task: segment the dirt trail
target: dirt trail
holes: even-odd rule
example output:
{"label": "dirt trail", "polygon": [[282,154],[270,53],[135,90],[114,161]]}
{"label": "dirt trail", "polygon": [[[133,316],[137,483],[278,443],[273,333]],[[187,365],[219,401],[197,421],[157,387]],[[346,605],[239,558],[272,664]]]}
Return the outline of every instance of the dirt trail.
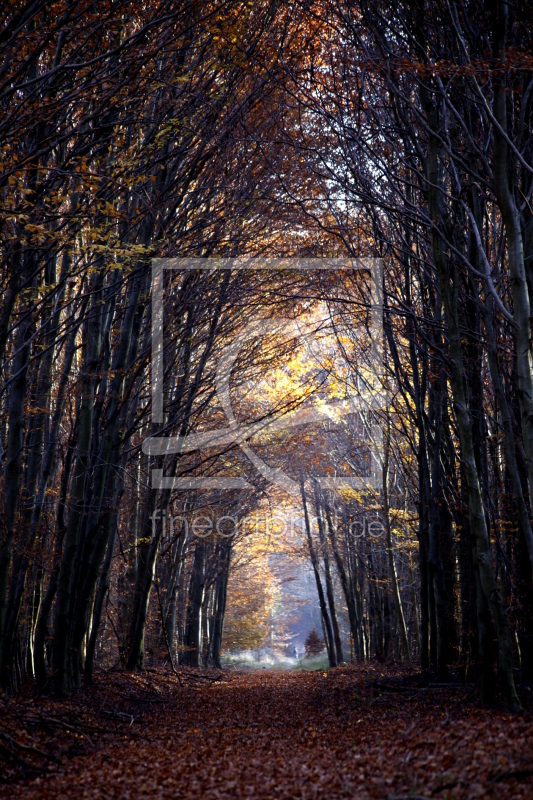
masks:
{"label": "dirt trail", "polygon": [[170,673],[113,673],[101,676],[96,687],[78,691],[68,702],[0,697],[0,797],[41,798],[214,798],[362,798],[435,797],[439,798],[510,797],[533,798],[533,718],[528,713],[522,717],[476,708],[471,687],[422,686],[414,674],[367,665],[315,673],[258,671],[238,674],[204,674],[202,680],[184,672],[182,688]]}

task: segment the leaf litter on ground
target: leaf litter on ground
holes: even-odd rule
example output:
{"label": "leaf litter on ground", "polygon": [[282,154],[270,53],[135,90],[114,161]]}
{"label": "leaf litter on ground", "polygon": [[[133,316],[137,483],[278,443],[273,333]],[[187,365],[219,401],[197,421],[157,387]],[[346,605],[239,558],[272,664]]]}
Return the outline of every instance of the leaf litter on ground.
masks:
{"label": "leaf litter on ground", "polygon": [[424,681],[412,668],[374,662],[315,672],[180,670],[179,677],[164,667],[141,673],[114,671],[97,675],[95,687],[82,688],[63,701],[44,696],[37,699],[29,686],[15,698],[0,694],[0,797],[49,798],[203,798],[210,800],[256,798],[350,798],[396,800],[423,798],[533,798],[533,716],[528,712],[515,717],[500,709],[484,709],[476,705],[475,686]]}

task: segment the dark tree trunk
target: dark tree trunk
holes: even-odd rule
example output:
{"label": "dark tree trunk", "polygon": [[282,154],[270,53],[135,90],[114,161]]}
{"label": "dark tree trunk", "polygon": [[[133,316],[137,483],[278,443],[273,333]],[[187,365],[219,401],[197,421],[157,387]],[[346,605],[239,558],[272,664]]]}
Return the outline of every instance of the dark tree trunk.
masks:
{"label": "dark tree trunk", "polygon": [[331,667],[337,666],[335,655],[335,646],[331,624],[329,618],[320,576],[319,565],[313,543],[303,480],[302,477],[300,486],[305,520],[305,527],[310,556],[314,573],[317,589],[322,619],[325,631],[325,638],[328,651],[328,658]]}
{"label": "dark tree trunk", "polygon": [[324,528],[324,518],[323,520],[317,482],[314,487],[315,492],[314,496],[318,527],[321,546],[324,564],[324,569],[326,584],[326,590],[335,646],[335,656],[336,664],[339,665],[343,663],[343,659],[342,645],[336,611],[333,584],[330,568],[327,541]]}

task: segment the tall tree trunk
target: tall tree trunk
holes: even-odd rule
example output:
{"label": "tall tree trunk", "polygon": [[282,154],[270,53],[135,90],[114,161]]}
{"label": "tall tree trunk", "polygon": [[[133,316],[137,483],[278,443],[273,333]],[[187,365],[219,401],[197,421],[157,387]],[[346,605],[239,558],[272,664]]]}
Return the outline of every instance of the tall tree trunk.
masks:
{"label": "tall tree trunk", "polygon": [[167,593],[168,600],[166,616],[165,620],[166,638],[173,653],[174,651],[174,646],[176,622],[176,614],[177,598],[183,563],[183,554],[188,541],[187,535],[183,532],[179,537],[173,554],[173,563],[171,564],[170,577]]}
{"label": "tall tree trunk", "polygon": [[429,657],[429,576],[428,571],[429,529],[430,478],[427,450],[427,444],[420,373],[416,347],[414,312],[412,308],[412,299],[411,284],[412,280],[410,259],[407,255],[403,260],[404,266],[404,290],[409,311],[407,322],[409,345],[409,355],[413,378],[412,382],[418,434],[418,448],[417,452],[418,474],[418,506],[419,522],[418,529],[419,551],[420,593],[419,659],[422,671],[428,671],[430,666]]}
{"label": "tall tree trunk", "polygon": [[[13,560],[11,586],[7,605],[4,662],[7,669],[11,660],[11,645],[15,634],[29,567],[47,484],[55,456],[58,429],[63,411],[68,377],[72,363],[77,325],[69,336],[65,358],[51,429],[51,433],[43,464],[44,435],[49,413],[52,378],[52,367],[55,351],[54,343],[60,318],[60,306],[64,291],[64,287],[59,293],[49,317],[43,325],[45,353],[40,362],[37,384],[32,405],[38,407],[38,411],[32,418],[32,428],[29,440],[25,485],[25,506],[22,525],[22,538],[17,556]],[[50,260],[46,275],[45,286],[50,287],[56,284],[55,257]],[[60,283],[64,285],[70,263],[70,258],[67,253],[63,259],[60,278]]]}
{"label": "tall tree trunk", "polygon": [[443,377],[441,373],[436,383],[433,401],[435,422],[434,427],[432,462],[430,514],[430,537],[429,562],[435,599],[438,641],[437,646],[437,670],[441,679],[446,679],[448,672],[449,648],[448,615],[448,607],[443,566],[440,553],[441,519],[440,505],[443,500],[441,493],[441,434],[443,421],[442,394]]}
{"label": "tall tree trunk", "polygon": [[[98,635],[105,598],[110,586],[109,579],[118,524],[118,512],[117,507],[109,510],[103,522],[103,526],[107,526],[111,529],[107,536],[107,547],[106,556],[102,568],[93,608],[91,628],[86,652],[84,668],[84,681],[86,685],[93,685],[93,672],[94,660]],[[119,498],[123,492],[119,491]]]}
{"label": "tall tree trunk", "polygon": [[79,432],[77,453],[73,484],[73,505],[70,509],[58,582],[54,621],[53,666],[54,672],[54,691],[59,696],[66,696],[70,688],[68,665],[70,655],[68,645],[72,607],[72,582],[81,518],[85,502],[91,444],[96,379],[101,347],[101,289],[97,286],[100,277],[96,271],[91,288],[94,292],[91,305],[92,313],[85,325],[85,354],[79,418]]}
{"label": "tall tree trunk", "polygon": [[316,583],[322,619],[325,631],[325,635],[329,662],[331,667],[337,666],[335,655],[335,646],[331,624],[329,618],[320,576],[318,561],[312,540],[312,536],[309,518],[303,478],[301,478],[300,484],[304,515],[305,528],[310,556]]}
{"label": "tall tree trunk", "polygon": [[389,477],[390,445],[390,417],[387,417],[387,431],[384,449],[383,472],[383,508],[385,524],[388,560],[394,599],[396,607],[398,622],[403,649],[406,659],[410,661],[410,650],[402,602],[399,587],[395,562],[394,555],[390,514],[388,485]]}
{"label": "tall tree trunk", "polygon": [[81,651],[83,639],[87,635],[90,615],[90,609],[101,565],[105,555],[109,537],[113,527],[105,518],[111,513],[109,508],[103,508],[104,504],[116,506],[119,454],[117,450],[118,435],[124,420],[124,414],[120,411],[124,385],[125,375],[134,362],[137,354],[137,345],[144,309],[139,310],[139,302],[146,280],[145,273],[141,272],[134,281],[122,329],[120,342],[112,366],[113,377],[110,389],[110,402],[93,477],[91,507],[87,520],[85,540],[81,549],[78,570],[78,587],[71,625],[71,643],[73,654],[73,682],[78,685],[81,668]]}
{"label": "tall tree trunk", "polygon": [[[505,71],[495,71],[493,110],[496,122],[493,126],[494,145],[492,165],[494,180],[494,190],[504,223],[507,240],[507,251],[511,290],[513,299],[513,316],[515,324],[516,352],[520,410],[523,444],[526,457],[530,502],[533,497],[533,357],[531,347],[531,306],[524,257],[524,250],[519,210],[514,197],[515,170],[511,166],[515,160],[515,155],[511,160],[507,140],[507,103],[508,91],[505,85]],[[493,38],[493,53],[496,64],[505,62],[508,21],[508,2],[504,0],[486,0],[491,19]],[[527,541],[530,558],[533,564],[533,539]]]}
{"label": "tall tree trunk", "polygon": [[[142,668],[144,656],[143,651],[144,636],[149,600],[154,574],[159,545],[162,533],[163,518],[167,511],[173,487],[173,479],[177,473],[181,452],[177,452],[169,459],[163,458],[163,467],[168,466],[168,472],[162,480],[162,484],[171,488],[149,489],[143,524],[146,539],[150,543],[139,550],[139,566],[135,591],[131,628],[128,637],[128,669]],[[211,353],[227,298],[227,291],[232,272],[226,271],[221,281],[217,301],[212,313],[205,345],[199,360],[192,383],[185,394],[185,385],[180,393],[180,407],[182,394],[186,398],[179,410],[182,421],[179,432],[181,442],[187,433],[194,400],[196,398],[207,361]],[[185,349],[187,353],[186,366],[188,371],[190,354],[190,344],[188,341]],[[187,325],[192,324],[192,316],[189,312]],[[158,519],[153,518],[154,513],[159,515]],[[154,424],[154,434],[158,427]]]}
{"label": "tall tree trunk", "polygon": [[227,588],[231,554],[231,542],[222,544],[219,570],[216,582],[216,589],[213,639],[212,650],[213,664],[220,670],[221,666],[220,658],[223,632],[224,618],[226,606]]}
{"label": "tall tree trunk", "polygon": [[201,633],[202,609],[204,599],[206,548],[204,540],[197,540],[194,553],[193,564],[190,582],[185,643],[185,649],[184,664],[198,668],[201,664],[200,659],[201,653],[200,649]]}
{"label": "tall tree trunk", "polygon": [[488,360],[492,384],[499,404],[504,435],[505,458],[513,486],[513,494],[516,505],[519,529],[527,548],[532,573],[533,575],[533,533],[527,507],[522,488],[516,455],[515,437],[505,391],[498,367],[497,349],[492,316],[492,297],[488,296],[487,305],[484,316]]}
{"label": "tall tree trunk", "polygon": [[333,585],[329,562],[328,547],[324,527],[324,519],[323,519],[317,482],[314,483],[314,492],[315,506],[321,546],[323,556],[326,585],[326,590],[335,646],[336,662],[338,666],[344,662],[342,646],[336,611]]}
{"label": "tall tree trunk", "polygon": [[490,542],[473,444],[471,420],[466,398],[461,348],[461,334],[457,314],[457,273],[445,256],[438,228],[442,223],[439,210],[439,172],[438,161],[439,139],[436,133],[436,117],[431,99],[425,96],[423,103],[430,128],[427,159],[428,203],[430,216],[435,226],[432,232],[433,258],[437,269],[447,322],[450,358],[450,377],[455,415],[457,420],[461,454],[468,493],[470,519],[476,546],[477,565],[479,569],[480,584],[494,616],[499,646],[499,670],[504,699],[509,710],[517,713],[521,708],[514,683],[512,635],[508,619],[492,568]]}
{"label": "tall tree trunk", "polygon": [[[5,531],[0,544],[0,670],[4,662],[4,641],[6,633],[6,621],[8,580],[16,518],[17,504],[19,495],[24,426],[24,409],[27,385],[27,375],[30,353],[32,318],[30,311],[30,295],[21,308],[21,321],[18,326],[13,363],[13,375],[9,392],[9,428],[5,471],[4,477],[5,515]],[[31,274],[29,266],[26,271]]]}
{"label": "tall tree trunk", "polygon": [[325,511],[329,537],[344,595],[347,607],[351,634],[355,647],[358,643],[359,633],[358,616],[355,602],[354,589],[351,577],[347,574],[339,548],[337,538],[337,533],[334,527],[328,502],[326,500],[325,505]]}

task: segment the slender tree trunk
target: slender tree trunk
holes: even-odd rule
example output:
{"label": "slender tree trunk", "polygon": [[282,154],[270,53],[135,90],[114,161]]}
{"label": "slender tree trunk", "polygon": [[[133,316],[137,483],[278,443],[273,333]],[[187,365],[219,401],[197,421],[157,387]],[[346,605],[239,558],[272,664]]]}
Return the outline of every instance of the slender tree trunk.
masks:
{"label": "slender tree trunk", "polygon": [[446,679],[448,672],[449,648],[448,622],[447,615],[447,599],[443,567],[440,552],[441,518],[439,508],[441,496],[441,472],[440,468],[442,419],[443,414],[442,403],[442,386],[443,378],[440,374],[434,392],[434,400],[435,422],[434,426],[430,514],[430,539],[429,562],[435,599],[435,606],[438,638],[437,647],[437,671],[441,679]]}
{"label": "slender tree trunk", "polygon": [[206,546],[202,540],[198,540],[195,547],[189,592],[189,596],[187,612],[187,622],[185,642],[185,652],[184,663],[193,667],[199,667],[201,653],[200,648],[202,616],[202,608],[204,599]]}
{"label": "slender tree trunk", "polygon": [[[499,643],[499,670],[504,699],[509,710],[516,712],[521,710],[514,682],[512,636],[508,619],[492,568],[490,542],[487,526],[473,444],[471,421],[464,386],[464,373],[461,350],[461,335],[457,315],[457,278],[455,270],[446,262],[442,242],[437,230],[433,228],[432,239],[434,260],[439,277],[441,292],[445,307],[449,341],[450,363],[450,377],[455,415],[457,420],[462,459],[468,492],[470,519],[476,546],[476,556],[481,587],[493,613]],[[441,225],[439,209],[439,180],[438,157],[439,139],[434,132],[436,128],[435,113],[431,102],[427,97],[423,102],[430,127],[427,164],[429,205],[430,216],[436,225]]]}
{"label": "slender tree trunk", "polygon": [[303,479],[302,477],[300,483],[302,500],[304,512],[305,527],[310,556],[314,573],[323,623],[325,631],[325,638],[328,651],[328,658],[331,667],[337,666],[335,655],[335,647],[333,635],[323,591],[320,575],[318,561],[313,544]]}
{"label": "slender tree trunk", "polygon": [[357,643],[359,634],[358,617],[356,606],[352,581],[346,572],[342,558],[338,547],[337,534],[332,522],[330,509],[326,500],[325,507],[325,511],[330,541],[347,606],[351,633],[354,644]]}
{"label": "slender tree trunk", "polygon": [[[513,316],[515,324],[516,350],[516,361],[518,378],[520,411],[523,443],[526,459],[530,500],[533,496],[533,358],[531,346],[531,300],[528,289],[520,215],[514,196],[514,169],[510,169],[510,163],[514,163],[514,156],[510,162],[508,146],[505,135],[507,131],[507,103],[508,91],[505,85],[505,73],[495,73],[493,109],[495,118],[498,124],[493,126],[494,145],[493,162],[494,190],[503,219],[507,240],[507,251],[511,290],[513,299]],[[494,56],[497,61],[505,61],[508,21],[508,2],[504,0],[490,0],[487,4],[492,23]],[[531,560],[533,551],[533,540],[527,540]]]}
{"label": "slender tree trunk", "polygon": [[84,681],[86,685],[93,685],[93,673],[94,657],[105,598],[110,586],[109,579],[118,525],[118,504],[123,492],[123,478],[120,484],[116,498],[117,502],[114,507],[108,510],[102,522],[103,536],[107,542],[107,550],[101,573],[94,603],[90,633],[86,652],[84,668]]}
{"label": "slender tree trunk", "polygon": [[420,598],[419,659],[422,671],[428,671],[430,666],[429,657],[429,580],[428,569],[430,482],[425,424],[422,405],[420,372],[416,348],[414,313],[412,309],[411,288],[411,274],[410,261],[407,256],[404,260],[404,287],[406,302],[410,312],[407,319],[409,338],[409,351],[411,367],[413,374],[412,384],[416,415],[416,422],[418,433],[418,450],[417,454],[418,470],[419,516],[418,536],[419,544]]}
{"label": "slender tree trunk", "polygon": [[171,578],[168,589],[168,593],[169,597],[167,607],[167,612],[165,621],[167,641],[168,641],[173,653],[174,651],[174,645],[176,621],[176,614],[177,598],[181,573],[183,564],[183,553],[187,543],[187,537],[184,532],[179,538],[176,545],[174,553],[174,560],[171,571]]}
{"label": "slender tree trunk", "polygon": [[104,520],[112,512],[103,505],[116,506],[117,500],[118,465],[120,458],[117,448],[118,433],[124,424],[124,416],[120,410],[126,371],[134,362],[137,352],[138,337],[144,310],[138,313],[139,300],[146,279],[143,274],[137,277],[131,292],[129,303],[126,313],[117,354],[112,364],[113,376],[110,391],[111,398],[93,477],[91,508],[87,521],[87,530],[79,561],[78,577],[79,583],[71,626],[71,639],[75,662],[73,679],[77,684],[82,667],[81,661],[82,643],[88,631],[90,608],[100,569],[108,544],[109,535],[114,527]]}
{"label": "slender tree trunk", "polygon": [[[52,366],[55,350],[54,343],[61,313],[56,308],[44,326],[45,340],[45,354],[41,360],[33,405],[40,409],[32,420],[32,430],[29,438],[28,461],[25,483],[25,507],[23,515],[22,536],[18,554],[13,560],[11,587],[7,606],[4,662],[8,669],[11,659],[11,644],[15,635],[30,562],[47,485],[55,457],[58,431],[63,410],[67,384],[72,362],[77,326],[69,337],[51,428],[51,433],[43,463],[44,434],[49,412],[52,377]],[[55,286],[55,259],[51,259],[52,265],[47,272],[46,286]],[[68,254],[64,256],[60,279],[63,283],[70,265],[70,259]],[[59,306],[63,296],[64,289],[59,295],[54,305]],[[38,483],[40,471],[41,477]]]}
{"label": "slender tree trunk", "polygon": [[320,541],[323,555],[326,586],[326,590],[335,646],[336,663],[339,665],[344,661],[342,649],[342,645],[336,612],[333,584],[330,568],[327,543],[324,527],[324,521],[322,515],[317,483],[315,481],[314,492],[315,506],[319,531]]}
{"label": "slender tree trunk", "polygon": [[487,307],[484,316],[486,334],[487,356],[492,382],[500,409],[502,425],[504,433],[504,442],[506,463],[512,482],[514,499],[517,512],[519,529],[527,548],[532,573],[533,575],[533,533],[528,510],[522,489],[516,456],[515,437],[505,391],[498,367],[497,350],[492,318],[492,299],[489,295],[487,302]]}
{"label": "slender tree trunk", "polygon": [[29,297],[22,309],[22,320],[18,327],[13,364],[13,375],[9,393],[9,428],[4,479],[5,511],[5,531],[0,546],[0,670],[4,662],[4,641],[6,633],[6,621],[8,580],[16,518],[17,504],[19,495],[24,426],[24,411],[27,383],[27,375],[30,353],[30,335],[32,323],[29,306]]}
{"label": "slender tree trunk", "polygon": [[231,554],[231,542],[223,545],[221,551],[221,562],[216,583],[216,590],[213,639],[212,652],[214,666],[221,670],[221,665],[220,658],[223,632],[224,618],[226,606],[227,588]]}
{"label": "slender tree trunk", "polygon": [[95,273],[95,279],[92,286],[94,293],[91,306],[93,313],[85,325],[86,353],[82,383],[77,456],[73,484],[73,505],[70,509],[58,582],[54,621],[53,665],[54,673],[54,690],[57,695],[66,696],[70,688],[68,665],[70,656],[68,645],[72,607],[72,581],[82,513],[85,502],[92,434],[93,412],[96,379],[101,347],[101,326],[100,293],[97,289],[98,273]]}
{"label": "slender tree trunk", "polygon": [[386,534],[387,550],[391,580],[402,644],[406,659],[410,661],[410,652],[407,631],[398,581],[393,547],[392,534],[390,515],[388,487],[390,451],[390,419],[388,416],[387,421],[387,433],[384,450],[383,475],[383,506]]}
{"label": "slender tree trunk", "polygon": [[419,653],[421,648],[420,641],[420,632],[418,618],[418,608],[417,597],[415,589],[415,582],[412,567],[412,563],[409,555],[409,577],[411,588],[411,594],[413,609],[413,620],[415,631],[417,646]]}

